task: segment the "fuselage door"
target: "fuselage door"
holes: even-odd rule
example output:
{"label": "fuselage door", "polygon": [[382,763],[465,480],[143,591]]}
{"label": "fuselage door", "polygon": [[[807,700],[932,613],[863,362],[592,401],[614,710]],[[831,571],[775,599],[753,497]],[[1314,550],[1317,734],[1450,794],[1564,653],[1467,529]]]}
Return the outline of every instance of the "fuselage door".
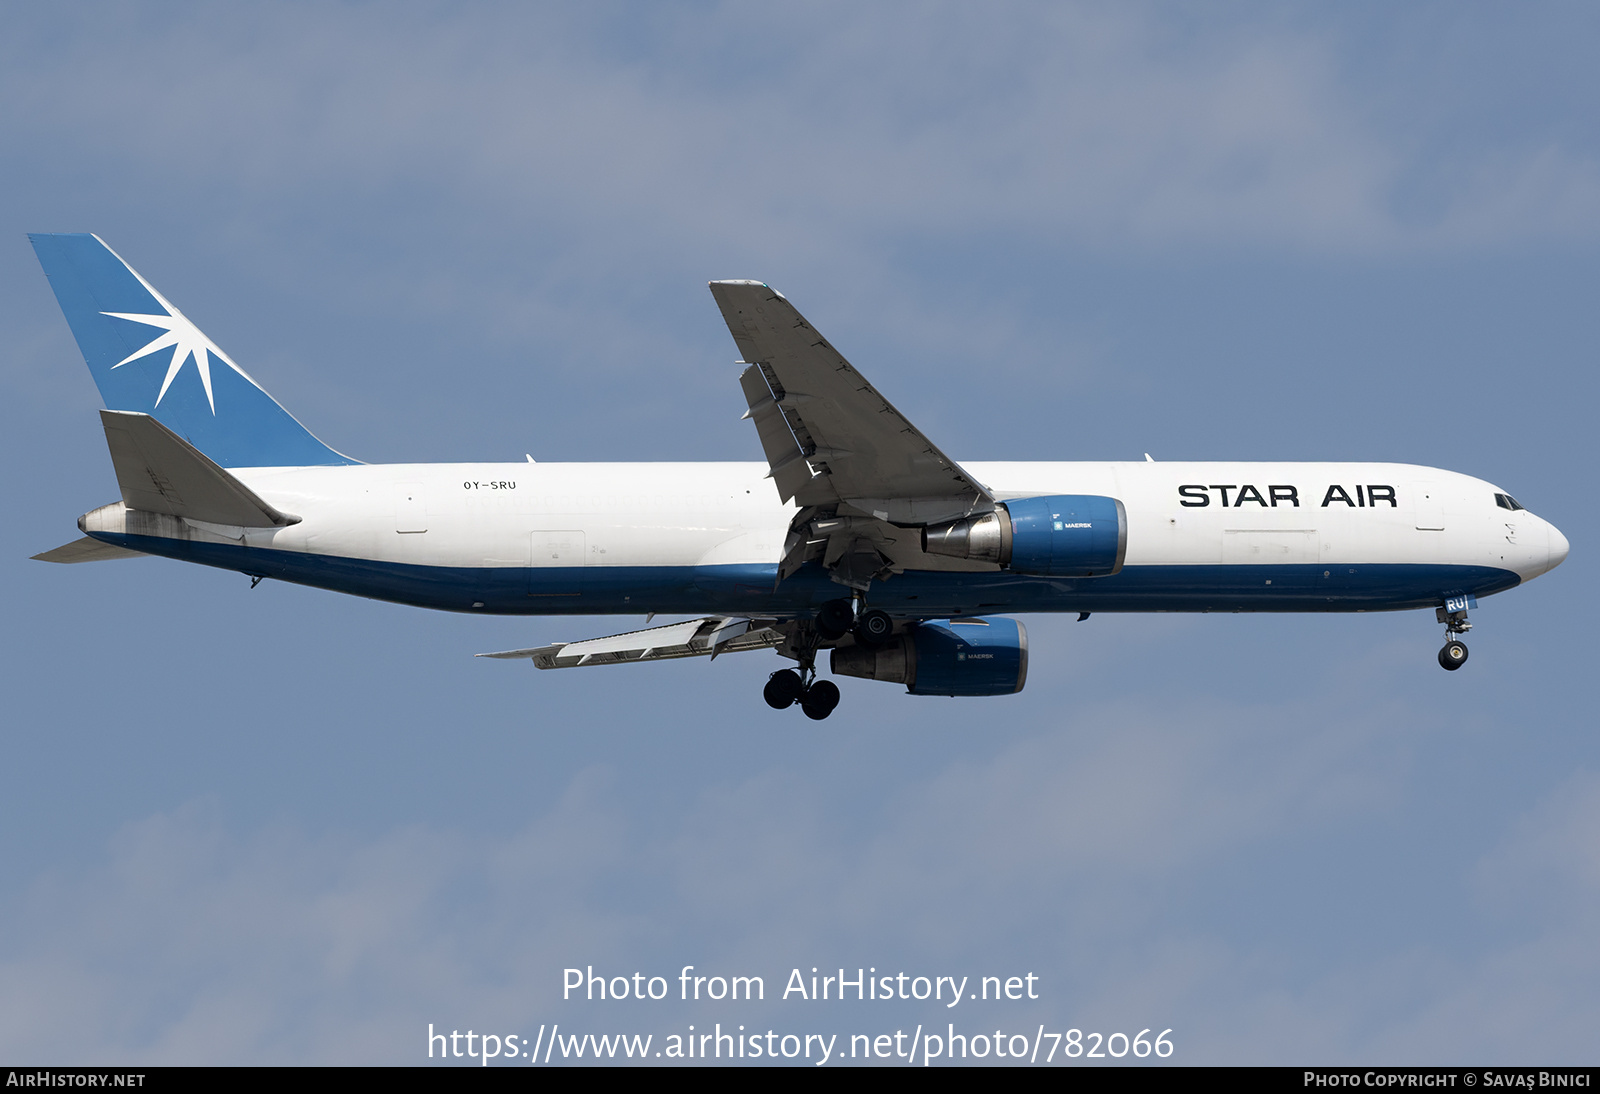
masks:
{"label": "fuselage door", "polygon": [[395,525],[397,533],[424,533],[428,530],[427,511],[422,485],[418,483],[402,483],[395,486]]}
{"label": "fuselage door", "polygon": [[1443,530],[1445,526],[1443,508],[1438,488],[1432,484],[1422,483],[1413,483],[1411,493],[1414,500],[1415,527],[1420,530]]}

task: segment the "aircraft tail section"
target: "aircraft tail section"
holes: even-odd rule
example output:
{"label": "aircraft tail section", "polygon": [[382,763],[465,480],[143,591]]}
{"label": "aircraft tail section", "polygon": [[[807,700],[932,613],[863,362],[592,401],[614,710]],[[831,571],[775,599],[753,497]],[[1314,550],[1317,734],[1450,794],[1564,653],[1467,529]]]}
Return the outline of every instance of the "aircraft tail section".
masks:
{"label": "aircraft tail section", "polygon": [[101,415],[114,468],[126,508],[237,527],[283,527],[298,522],[299,518],[281,512],[153,417],[133,412],[101,411]]}
{"label": "aircraft tail section", "polygon": [[143,553],[100,541],[86,536],[57,548],[30,557],[35,560],[64,564],[69,564],[137,557],[145,557]]}
{"label": "aircraft tail section", "polygon": [[320,442],[194,324],[96,236],[84,233],[29,235],[33,246],[108,409],[150,415],[221,467],[338,465],[357,463]]}

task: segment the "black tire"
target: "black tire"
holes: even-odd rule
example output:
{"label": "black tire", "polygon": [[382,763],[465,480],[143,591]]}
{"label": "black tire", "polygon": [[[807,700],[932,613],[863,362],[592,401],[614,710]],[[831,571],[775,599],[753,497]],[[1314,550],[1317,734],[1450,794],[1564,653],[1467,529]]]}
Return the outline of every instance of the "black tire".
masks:
{"label": "black tire", "polygon": [[763,692],[763,696],[768,705],[776,709],[785,709],[801,699],[805,691],[803,680],[800,673],[794,670],[781,670],[771,674]]}
{"label": "black tire", "polygon": [[1468,659],[1468,650],[1464,643],[1451,639],[1439,652],[1438,659],[1441,666],[1446,670],[1454,671],[1460,668]]}
{"label": "black tire", "polygon": [[826,640],[835,640],[848,633],[854,620],[853,605],[849,599],[837,599],[824,603],[818,610],[816,616],[816,625],[819,633]]}
{"label": "black tire", "polygon": [[802,709],[806,716],[814,720],[822,720],[827,718],[839,704],[841,696],[837,685],[827,680],[819,680],[814,683],[801,701]]}
{"label": "black tire", "polygon": [[855,638],[860,644],[874,648],[884,645],[892,639],[894,634],[894,621],[885,611],[873,609],[862,613],[856,620],[853,630]]}

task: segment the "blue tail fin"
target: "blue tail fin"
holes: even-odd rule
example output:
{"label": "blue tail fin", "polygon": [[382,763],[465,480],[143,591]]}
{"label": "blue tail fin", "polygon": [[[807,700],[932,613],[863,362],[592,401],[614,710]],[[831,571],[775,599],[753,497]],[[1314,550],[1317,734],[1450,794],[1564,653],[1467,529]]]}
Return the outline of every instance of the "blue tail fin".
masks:
{"label": "blue tail fin", "polygon": [[93,234],[29,234],[32,244],[108,409],[149,413],[222,467],[336,465],[358,463],[321,443],[154,288]]}

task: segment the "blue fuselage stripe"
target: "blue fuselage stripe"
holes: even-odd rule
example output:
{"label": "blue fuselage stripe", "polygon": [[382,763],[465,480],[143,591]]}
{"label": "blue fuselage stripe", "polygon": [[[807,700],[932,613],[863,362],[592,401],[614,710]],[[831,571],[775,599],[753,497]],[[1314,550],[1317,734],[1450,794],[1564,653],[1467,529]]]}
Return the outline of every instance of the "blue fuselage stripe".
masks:
{"label": "blue fuselage stripe", "polygon": [[[436,567],[150,537],[101,534],[97,538],[146,553],[371,598],[436,609],[519,615],[555,615],[717,612],[780,616],[809,611],[846,593],[818,564],[810,564],[775,587],[775,565],[729,565],[694,567]],[[1130,565],[1114,576],[1084,579],[1040,579],[1006,573],[907,572],[871,586],[870,603],[892,613],[930,618],[980,613],[1213,611],[1336,612],[1415,609],[1434,606],[1453,595],[1486,596],[1518,585],[1520,577],[1505,569],[1486,566],[1430,564],[1329,565],[1325,564]]]}

